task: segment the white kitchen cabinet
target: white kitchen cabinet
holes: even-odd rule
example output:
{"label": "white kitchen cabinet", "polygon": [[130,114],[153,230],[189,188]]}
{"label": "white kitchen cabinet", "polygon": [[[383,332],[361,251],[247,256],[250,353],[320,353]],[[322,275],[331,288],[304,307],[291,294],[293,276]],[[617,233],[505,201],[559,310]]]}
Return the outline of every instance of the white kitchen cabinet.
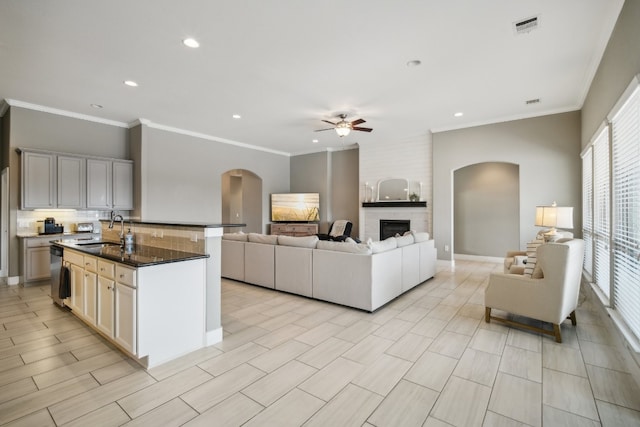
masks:
{"label": "white kitchen cabinet", "polygon": [[84,317],[84,270],[81,266],[74,264],[69,265],[70,273],[70,279],[71,295],[68,301],[68,305],[74,313]]}
{"label": "white kitchen cabinet", "polygon": [[22,182],[21,209],[48,209],[55,208],[56,198],[56,156],[52,154],[33,152],[22,152],[21,162],[22,170]]}
{"label": "white kitchen cabinet", "polygon": [[84,315],[91,324],[96,324],[97,320],[97,277],[96,273],[90,271],[84,270],[84,292],[85,296],[84,301]]}
{"label": "white kitchen cabinet", "polygon": [[115,293],[115,282],[111,279],[99,275],[98,280],[98,292],[97,299],[98,311],[96,327],[106,335],[110,337],[114,337],[114,329]]}
{"label": "white kitchen cabinet", "polygon": [[57,208],[81,209],[86,207],[86,159],[81,157],[63,156],[58,155],[57,158]]}
{"label": "white kitchen cabinet", "polygon": [[132,354],[137,354],[137,348],[136,333],[137,325],[136,318],[137,314],[136,301],[137,292],[136,289],[120,283],[116,283],[115,296],[115,331],[114,338],[119,345]]}

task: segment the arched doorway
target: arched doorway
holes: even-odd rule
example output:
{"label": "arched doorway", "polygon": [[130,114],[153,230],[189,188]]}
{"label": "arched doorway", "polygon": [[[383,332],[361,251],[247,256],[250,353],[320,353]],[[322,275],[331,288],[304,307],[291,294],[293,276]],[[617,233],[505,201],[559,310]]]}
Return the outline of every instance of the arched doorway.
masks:
{"label": "arched doorway", "polygon": [[454,171],[453,206],[453,220],[454,248],[455,254],[497,257],[503,257],[507,250],[519,249],[519,165],[503,162],[485,162],[466,166]]}
{"label": "arched doorway", "polygon": [[222,174],[221,184],[222,206],[222,213],[221,218],[223,223],[231,224],[246,223],[245,232],[250,232],[263,233],[262,214],[262,179],[251,171],[240,169],[233,169]]}

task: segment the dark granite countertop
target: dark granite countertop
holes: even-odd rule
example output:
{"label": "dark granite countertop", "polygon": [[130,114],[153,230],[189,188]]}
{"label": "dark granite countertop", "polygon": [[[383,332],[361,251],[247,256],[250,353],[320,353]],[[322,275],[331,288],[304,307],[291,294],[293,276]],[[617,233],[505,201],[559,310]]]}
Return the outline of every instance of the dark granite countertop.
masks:
{"label": "dark granite countertop", "polygon": [[128,265],[137,268],[169,263],[208,258],[208,254],[199,254],[161,248],[139,245],[135,245],[130,250],[121,248],[118,242],[111,242],[94,239],[88,239],[66,240],[51,241],[51,243],[56,246],[72,249],[87,254]]}

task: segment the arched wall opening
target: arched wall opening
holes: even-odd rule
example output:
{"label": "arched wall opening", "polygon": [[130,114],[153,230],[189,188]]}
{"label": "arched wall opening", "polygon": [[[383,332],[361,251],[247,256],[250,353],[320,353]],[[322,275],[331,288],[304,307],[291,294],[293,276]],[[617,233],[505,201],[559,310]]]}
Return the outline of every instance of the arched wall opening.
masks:
{"label": "arched wall opening", "polygon": [[262,179],[257,175],[249,170],[239,169],[233,169],[223,173],[221,179],[221,193],[222,199],[221,206],[222,210],[221,215],[222,222],[226,224],[237,224],[242,223],[246,224],[242,231],[247,232],[263,233],[262,212]]}
{"label": "arched wall opening", "polygon": [[519,165],[505,162],[484,162],[463,167],[453,172],[453,226],[454,242],[453,249],[455,254],[480,256],[503,257],[506,251],[519,247],[520,224]]}

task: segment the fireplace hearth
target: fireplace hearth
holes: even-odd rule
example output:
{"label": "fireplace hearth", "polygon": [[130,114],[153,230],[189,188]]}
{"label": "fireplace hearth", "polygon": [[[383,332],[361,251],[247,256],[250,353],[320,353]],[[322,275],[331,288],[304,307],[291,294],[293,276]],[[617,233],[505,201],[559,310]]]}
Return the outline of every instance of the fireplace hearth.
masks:
{"label": "fireplace hearth", "polygon": [[380,219],[379,224],[380,228],[379,235],[381,240],[394,236],[397,234],[401,235],[410,230],[410,220],[400,220]]}

